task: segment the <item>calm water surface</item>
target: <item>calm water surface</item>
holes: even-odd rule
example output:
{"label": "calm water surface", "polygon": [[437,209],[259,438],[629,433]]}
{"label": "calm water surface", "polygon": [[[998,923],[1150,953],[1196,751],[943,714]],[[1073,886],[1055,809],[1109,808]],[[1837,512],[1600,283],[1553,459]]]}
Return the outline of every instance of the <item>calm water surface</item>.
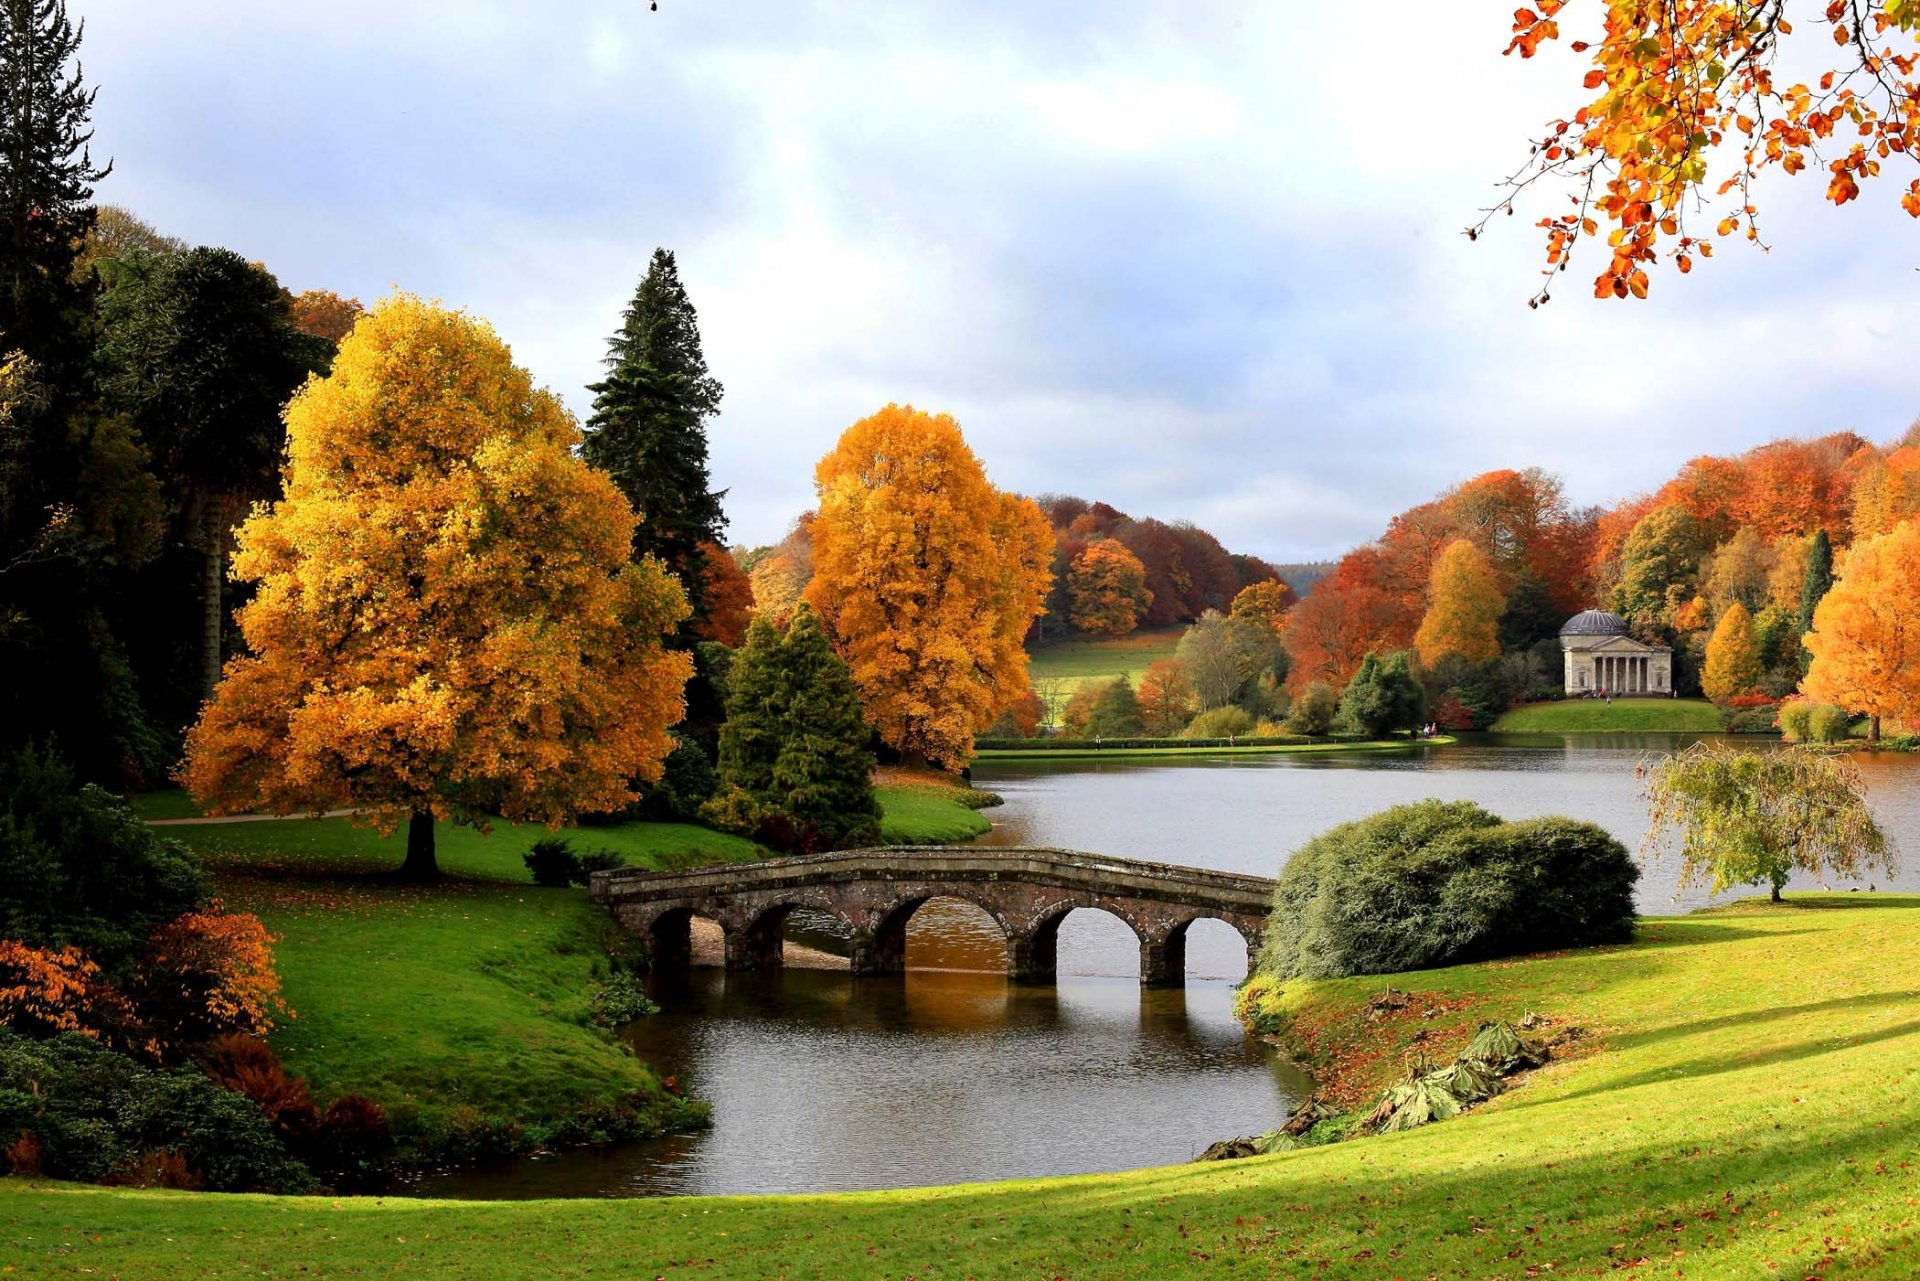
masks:
{"label": "calm water surface", "polygon": [[[1244,946],[1226,925],[1205,921],[1192,928],[1186,991],[1140,992],[1136,940],[1125,924],[1101,912],[1075,911],[1062,926],[1057,987],[1017,988],[1002,978],[1003,940],[986,914],[964,904],[934,899],[909,924],[908,975],[856,980],[843,973],[795,970],[764,978],[702,970],[656,995],[666,1010],[628,1031],[636,1052],[714,1103],[712,1131],[426,1180],[415,1190],[431,1196],[609,1196],[846,1190],[1114,1170],[1186,1160],[1214,1139],[1272,1127],[1311,1087],[1299,1073],[1244,1037],[1230,1014],[1232,984],[1245,974]],[[975,781],[1005,796],[986,844],[1058,846],[1271,876],[1303,841],[1332,825],[1423,797],[1473,800],[1509,818],[1562,814],[1599,823],[1636,851],[1646,828],[1635,765],[1690,740],[1658,736],[1543,738],[1506,736],[1402,753],[1233,757],[1173,764],[1086,760],[981,765]],[[1875,812],[1900,847],[1920,822],[1920,759],[1860,756]],[[1669,915],[1709,903],[1705,890],[1679,886],[1672,861],[1648,868],[1638,889],[1642,911]],[[1871,877],[1877,888],[1920,891],[1920,872],[1904,861],[1898,875]]]}

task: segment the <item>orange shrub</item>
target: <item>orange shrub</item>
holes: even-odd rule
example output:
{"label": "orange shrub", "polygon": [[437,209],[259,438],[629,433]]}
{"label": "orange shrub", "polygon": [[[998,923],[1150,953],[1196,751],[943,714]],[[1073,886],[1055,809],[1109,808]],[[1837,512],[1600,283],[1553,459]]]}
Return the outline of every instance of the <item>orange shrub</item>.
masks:
{"label": "orange shrub", "polygon": [[272,1029],[274,1011],[286,1012],[270,946],[277,940],[252,913],[225,913],[216,899],[203,910],[182,915],[156,930],[138,972],[135,996],[141,1013],[174,1046],[194,1045],[229,1032],[263,1035]]}
{"label": "orange shrub", "polygon": [[28,1036],[45,1036],[71,1031],[99,1039],[103,1033],[116,1033],[132,1025],[131,1011],[124,997],[101,977],[98,966],[76,947],[36,948],[16,940],[0,940],[0,1022]]}

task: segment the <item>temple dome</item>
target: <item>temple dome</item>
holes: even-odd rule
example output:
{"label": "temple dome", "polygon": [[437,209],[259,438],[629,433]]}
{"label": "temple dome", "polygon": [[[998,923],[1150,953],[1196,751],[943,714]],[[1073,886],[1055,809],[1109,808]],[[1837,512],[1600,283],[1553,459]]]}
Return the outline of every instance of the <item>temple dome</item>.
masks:
{"label": "temple dome", "polygon": [[1596,609],[1584,611],[1570,619],[1560,630],[1560,636],[1619,636],[1628,634],[1629,627],[1626,621],[1616,614]]}

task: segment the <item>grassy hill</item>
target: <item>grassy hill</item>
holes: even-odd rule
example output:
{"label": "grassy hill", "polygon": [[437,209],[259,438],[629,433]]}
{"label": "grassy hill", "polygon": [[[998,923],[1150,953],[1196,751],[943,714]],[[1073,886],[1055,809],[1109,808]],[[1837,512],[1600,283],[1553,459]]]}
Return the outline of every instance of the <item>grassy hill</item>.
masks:
{"label": "grassy hill", "polygon": [[1059,683],[1058,699],[1063,702],[1081,685],[1090,681],[1105,681],[1125,673],[1136,682],[1149,664],[1172,657],[1186,628],[1177,627],[1143,630],[1116,639],[1074,639],[1037,648],[1030,654],[1030,674],[1037,690],[1052,682]]}
{"label": "grassy hill", "polygon": [[1491,730],[1501,733],[1717,733],[1723,728],[1720,713],[1712,703],[1701,699],[1640,698],[1616,698],[1610,706],[1602,699],[1578,699],[1530,704],[1513,708],[1496,720]]}
{"label": "grassy hill", "polygon": [[819,1278],[1118,1277],[1601,1277],[1615,1272],[1695,1278],[1914,1275],[1920,1181],[1914,1136],[1920,1125],[1920,899],[1828,893],[1645,923],[1637,944],[1396,976],[1390,982],[1414,998],[1405,1010],[1376,1019],[1365,1008],[1384,978],[1297,985],[1284,1004],[1327,1062],[1377,1081],[1417,1046],[1443,1060],[1479,1019],[1537,1011],[1586,1034],[1527,1083],[1464,1117],[1422,1130],[1243,1161],[1074,1178],[838,1196],[497,1203],[214,1196],[0,1182],[0,1255],[27,1275],[347,1277],[369,1275],[559,1279],[608,1275]]}

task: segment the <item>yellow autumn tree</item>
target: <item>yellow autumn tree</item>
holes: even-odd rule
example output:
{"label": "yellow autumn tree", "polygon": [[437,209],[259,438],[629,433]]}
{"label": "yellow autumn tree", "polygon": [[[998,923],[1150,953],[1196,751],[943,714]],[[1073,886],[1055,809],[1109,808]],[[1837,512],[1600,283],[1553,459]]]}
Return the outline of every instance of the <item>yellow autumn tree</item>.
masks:
{"label": "yellow autumn tree", "polygon": [[1702,688],[1709,698],[1720,701],[1751,691],[1762,676],[1761,652],[1750,612],[1736,601],[1724,610],[1708,641],[1701,678]]}
{"label": "yellow autumn tree", "polygon": [[1920,522],[1908,521],[1877,537],[1858,542],[1846,554],[1839,577],[1814,611],[1813,630],[1803,639],[1812,659],[1801,689],[1809,698],[1871,716],[1870,739],[1877,741],[1883,716],[1909,722],[1920,718]]}
{"label": "yellow autumn tree", "polygon": [[1119,541],[1102,537],[1087,544],[1068,566],[1067,583],[1071,604],[1069,620],[1079,631],[1093,636],[1116,637],[1133,631],[1154,597],[1146,585],[1145,565]]}
{"label": "yellow autumn tree", "polygon": [[891,405],[850,427],[815,470],[820,505],[812,527],[813,575],[804,595],[822,618],[861,690],[867,716],[886,742],[910,759],[956,768],[969,756],[973,735],[1029,692],[1023,638],[1033,618],[1042,612],[1050,580],[1051,528],[1032,501],[994,490],[952,417]]}
{"label": "yellow autumn tree", "polygon": [[1447,655],[1457,655],[1477,663],[1499,656],[1498,623],[1507,603],[1496,574],[1484,551],[1468,539],[1456,539],[1441,551],[1430,574],[1427,609],[1414,640],[1422,663],[1431,666]]}
{"label": "yellow autumn tree", "polygon": [[443,818],[483,827],[494,817],[558,824],[583,811],[611,811],[633,799],[630,780],[657,778],[690,671],[690,660],[661,646],[688,611],[681,587],[657,562],[628,563],[634,514],[610,480],[574,455],[581,435],[568,410],[513,363],[508,348],[482,321],[400,294],[363,316],[340,347],[329,378],[310,381],[288,406],[284,498],[256,510],[239,532],[232,576],[256,587],[238,619],[250,652],[232,661],[189,737],[181,776],[207,812],[315,813],[341,806],[364,810],[383,832],[409,821],[404,877],[435,877],[434,822]]}

